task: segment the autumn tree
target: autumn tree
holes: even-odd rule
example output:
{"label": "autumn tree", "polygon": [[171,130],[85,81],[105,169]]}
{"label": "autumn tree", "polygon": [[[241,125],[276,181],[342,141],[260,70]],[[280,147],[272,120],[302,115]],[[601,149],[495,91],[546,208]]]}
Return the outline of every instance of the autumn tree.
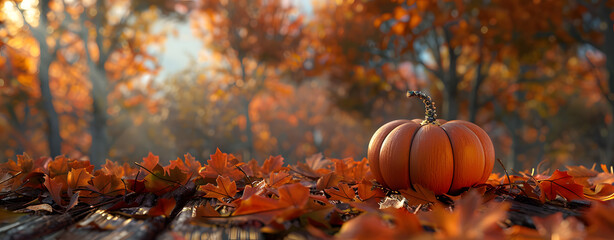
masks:
{"label": "autumn tree", "polygon": [[227,85],[221,90],[236,92],[240,100],[244,124],[246,156],[248,159],[254,157],[253,121],[250,112],[250,105],[255,96],[267,88],[269,82],[282,75],[284,62],[297,46],[301,37],[302,17],[293,6],[278,0],[264,1],[230,0],[232,1],[205,1],[192,16],[191,21],[198,36],[202,38],[205,45],[212,48],[222,62],[221,68],[227,75]]}

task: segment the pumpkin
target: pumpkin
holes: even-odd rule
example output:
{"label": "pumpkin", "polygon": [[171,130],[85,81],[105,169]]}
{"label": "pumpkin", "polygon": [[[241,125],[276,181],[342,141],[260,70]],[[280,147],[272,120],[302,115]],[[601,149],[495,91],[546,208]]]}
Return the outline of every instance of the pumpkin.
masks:
{"label": "pumpkin", "polygon": [[495,155],[493,144],[485,131],[476,125],[466,121],[458,120],[448,121],[436,118],[435,107],[430,97],[420,91],[408,91],[407,97],[419,97],[426,106],[426,116],[424,120],[417,119],[411,120],[397,120],[387,123],[379,128],[371,138],[368,148],[368,156],[371,171],[378,182],[392,190],[407,189],[418,183],[438,194],[448,193],[455,194],[468,187],[483,183],[487,180],[494,166]]}

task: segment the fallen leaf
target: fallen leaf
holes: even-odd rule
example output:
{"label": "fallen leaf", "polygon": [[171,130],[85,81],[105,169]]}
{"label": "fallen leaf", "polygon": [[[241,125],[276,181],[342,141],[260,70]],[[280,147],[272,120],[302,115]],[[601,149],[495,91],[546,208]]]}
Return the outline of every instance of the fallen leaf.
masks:
{"label": "fallen leaf", "polygon": [[319,178],[316,183],[316,190],[322,190],[331,188],[338,185],[339,183],[343,178],[333,172],[324,175]]}
{"label": "fallen leaf", "polygon": [[152,216],[163,216],[167,217],[170,216],[174,208],[175,208],[176,202],[174,198],[160,198],[162,199],[158,199],[156,205],[150,209],[149,210],[147,214],[147,215]]}
{"label": "fallen leaf", "polygon": [[206,202],[205,205],[201,205],[195,208],[194,218],[195,217],[217,217],[221,216],[219,212],[214,209],[212,205],[208,202]]}
{"label": "fallen leaf", "polygon": [[337,189],[332,188],[324,190],[327,194],[331,196],[329,199],[332,200],[337,200],[348,203],[354,201],[356,195],[353,189],[350,188],[347,184],[343,183],[339,183],[337,186]]}
{"label": "fallen leaf", "polygon": [[53,208],[48,204],[37,204],[39,205],[34,205],[26,207],[26,209],[34,211],[45,211],[50,213],[53,212]]}
{"label": "fallen leaf", "polygon": [[223,198],[234,198],[237,192],[237,187],[235,182],[228,177],[218,176],[216,180],[217,186],[212,185],[214,184],[208,184],[199,188],[206,193],[205,197],[210,198],[216,198],[222,202],[224,202]]}
{"label": "fallen leaf", "polygon": [[408,205],[413,206],[426,204],[433,203],[438,203],[437,199],[433,191],[430,190],[418,184],[413,184],[413,189],[410,189],[400,190],[401,195],[405,197],[407,200]]}
{"label": "fallen leaf", "polygon": [[540,198],[542,201],[546,199],[549,200],[554,200],[558,194],[563,197],[569,201],[579,199],[584,199],[583,186],[578,184],[574,182],[573,178],[564,171],[556,170],[550,178],[539,181],[539,184],[541,192]]}

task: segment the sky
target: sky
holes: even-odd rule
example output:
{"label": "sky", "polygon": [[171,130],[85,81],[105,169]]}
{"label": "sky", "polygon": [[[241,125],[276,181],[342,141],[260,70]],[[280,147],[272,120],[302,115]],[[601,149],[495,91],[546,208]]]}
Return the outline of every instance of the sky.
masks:
{"label": "sky", "polygon": [[[206,52],[202,41],[194,36],[189,22],[189,18],[185,21],[175,21],[162,18],[158,21],[154,27],[154,31],[159,31],[168,28],[174,29],[177,33],[176,35],[170,34],[167,38],[162,51],[156,51],[155,55],[158,56],[159,64],[162,68],[155,80],[160,80],[165,79],[173,74],[190,67],[196,67],[189,65],[193,62],[197,62],[199,68],[205,65],[204,61],[206,61],[204,57],[200,57],[198,56]],[[311,1],[307,0],[288,0],[288,2],[295,5],[300,11],[309,16],[313,13],[313,9]]]}

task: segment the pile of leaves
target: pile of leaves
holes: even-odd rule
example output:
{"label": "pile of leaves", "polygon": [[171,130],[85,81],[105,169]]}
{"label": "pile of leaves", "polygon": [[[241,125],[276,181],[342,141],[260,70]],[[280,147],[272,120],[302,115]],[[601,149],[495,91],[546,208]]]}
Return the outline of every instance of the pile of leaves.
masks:
{"label": "pile of leaves", "polygon": [[[614,173],[602,165],[602,171],[578,166],[569,166],[566,171],[555,170],[552,174],[521,172],[513,174],[492,174],[486,184],[475,186],[458,196],[444,195],[437,196],[431,191],[418,185],[406,190],[390,191],[376,182],[370,172],[367,159],[329,159],[316,155],[294,165],[285,164],[282,156],[272,156],[264,160],[262,166],[255,160],[243,162],[231,154],[223,153],[218,149],[204,165],[189,154],[172,161],[166,166],[159,165],[159,158],[151,153],[139,163],[121,165],[108,160],[99,170],[88,162],[64,157],[33,159],[25,154],[0,165],[0,203],[6,209],[0,211],[0,222],[10,221],[11,212],[46,212],[50,214],[79,211],[87,213],[95,209],[115,211],[131,207],[150,207],[148,212],[139,217],[161,217],[172,219],[188,201],[205,199],[204,203],[196,207],[192,223],[221,224],[248,224],[259,227],[263,233],[276,234],[301,233],[320,238],[370,238],[376,236],[380,238],[404,238],[417,237],[440,238],[527,237],[606,237],[614,234],[610,226],[614,226]],[[520,199],[538,204],[549,204],[566,207],[578,202],[586,206],[578,217],[570,216],[565,217],[560,213],[532,218],[533,226],[516,225],[507,218],[513,202]]]}

